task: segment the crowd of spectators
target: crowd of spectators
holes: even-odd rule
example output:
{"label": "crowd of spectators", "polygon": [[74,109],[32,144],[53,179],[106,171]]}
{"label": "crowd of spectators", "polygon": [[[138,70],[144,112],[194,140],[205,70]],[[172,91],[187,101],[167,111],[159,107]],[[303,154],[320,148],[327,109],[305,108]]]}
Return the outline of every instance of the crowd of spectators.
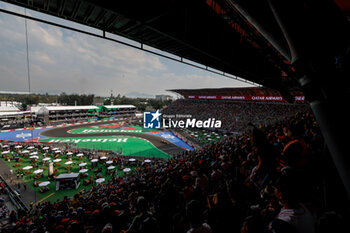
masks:
{"label": "crowd of spectators", "polygon": [[26,120],[22,119],[1,119],[0,124],[0,130],[6,130],[20,128],[31,127],[38,123],[35,121],[33,121],[29,119]]}
{"label": "crowd of spectators", "polygon": [[7,205],[6,205],[4,197],[0,197],[0,220],[1,220],[5,218],[9,215],[9,211]]}
{"label": "crowd of spectators", "polygon": [[2,231],[7,232],[63,232],[105,232],[199,233],[214,233],[237,232],[248,233],[281,232],[285,233],[294,232],[304,233],[347,232],[348,207],[344,204],[345,211],[336,208],[331,211],[327,208],[323,194],[322,157],[324,142],[314,118],[310,112],[296,114],[287,120],[272,126],[260,128],[250,124],[248,132],[240,136],[225,137],[222,141],[211,144],[201,149],[184,153],[167,160],[154,160],[149,164],[142,164],[132,173],[122,177],[114,177],[109,181],[77,194],[73,197],[52,203],[43,201],[36,206],[32,206],[29,213],[18,213]]}
{"label": "crowd of spectators", "polygon": [[[96,120],[96,117],[83,117],[79,118],[67,118],[56,120],[50,120],[49,125],[57,125],[73,123],[84,122],[88,122],[90,120]],[[43,122],[42,123],[43,125],[47,125]]]}
{"label": "crowd of spectators", "polygon": [[6,197],[8,193],[7,193],[8,191],[4,182],[2,180],[0,183],[0,228],[4,221],[9,217],[10,213],[10,211],[6,203]]}
{"label": "crowd of spectators", "polygon": [[273,125],[282,120],[291,117],[297,112],[303,112],[310,108],[305,104],[293,104],[269,102],[244,102],[225,100],[201,100],[179,99],[170,104],[167,108],[163,110],[162,114],[172,115],[177,114],[190,115],[194,118],[202,120],[206,120],[209,118],[214,118],[222,121],[222,128],[234,132],[241,132],[245,130],[249,122],[250,122],[256,125],[269,126]]}

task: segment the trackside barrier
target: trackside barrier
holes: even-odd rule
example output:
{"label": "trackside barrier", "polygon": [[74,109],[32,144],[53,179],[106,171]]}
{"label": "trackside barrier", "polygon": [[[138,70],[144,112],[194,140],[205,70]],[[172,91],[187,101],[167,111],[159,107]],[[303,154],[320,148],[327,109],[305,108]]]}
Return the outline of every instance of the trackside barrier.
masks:
{"label": "trackside barrier", "polygon": [[172,130],[168,130],[171,132],[179,138],[191,146],[195,149],[199,149],[203,147],[203,144],[199,142],[196,141],[190,137],[189,138],[184,135],[183,132],[177,131],[170,129]]}
{"label": "trackside barrier", "polygon": [[66,123],[54,125],[43,126],[39,127],[31,127],[21,128],[5,130],[0,130],[0,132],[6,132],[17,131],[24,130],[41,129],[50,128],[59,127],[63,127],[77,125],[86,124],[97,123],[110,122],[124,120],[130,120],[133,118],[115,118],[117,119],[100,120],[88,121],[82,122],[70,123]]}

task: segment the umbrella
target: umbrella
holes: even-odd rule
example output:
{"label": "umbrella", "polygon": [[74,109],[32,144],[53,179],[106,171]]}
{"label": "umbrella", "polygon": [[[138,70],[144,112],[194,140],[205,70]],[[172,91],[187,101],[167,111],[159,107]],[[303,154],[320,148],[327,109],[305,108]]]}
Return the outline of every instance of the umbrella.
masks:
{"label": "umbrella", "polygon": [[37,170],[36,170],[32,173],[39,174],[37,173],[42,173],[43,171],[43,169],[39,169]]}
{"label": "umbrella", "polygon": [[24,169],[22,170],[28,170],[33,168],[33,166],[27,166],[22,168]]}
{"label": "umbrella", "polygon": [[54,162],[59,162],[63,159],[56,159],[54,160],[52,161]]}
{"label": "umbrella", "polygon": [[59,150],[59,148],[54,148],[51,150],[56,151],[54,150]]}
{"label": "umbrella", "polygon": [[87,163],[80,163],[79,166],[82,167],[87,165]]}
{"label": "umbrella", "polygon": [[92,159],[91,162],[98,162],[98,159]]}
{"label": "umbrella", "polygon": [[101,183],[105,181],[105,178],[100,178],[96,180],[96,183]]}
{"label": "umbrella", "polygon": [[136,159],[132,158],[130,158],[129,161],[132,162],[136,161]]}
{"label": "umbrella", "polygon": [[50,184],[50,181],[46,181],[42,182],[38,185],[41,187],[42,187],[46,186]]}
{"label": "umbrella", "polygon": [[88,172],[88,169],[83,169],[79,170],[79,173],[84,173]]}
{"label": "umbrella", "polygon": [[34,149],[34,146],[30,146],[26,149]]}
{"label": "umbrella", "polygon": [[48,147],[45,147],[41,149],[45,150],[48,150],[50,148]]}
{"label": "umbrella", "polygon": [[111,170],[115,168],[115,166],[110,166],[106,168],[109,170]]}
{"label": "umbrella", "polygon": [[76,155],[79,156],[77,157],[84,156],[84,154],[82,153],[80,153]]}
{"label": "umbrella", "polygon": [[105,156],[100,157],[101,160],[107,159],[107,157]]}
{"label": "umbrella", "polygon": [[17,149],[18,148],[22,148],[22,146],[20,145],[16,145],[18,146],[13,147]]}
{"label": "umbrella", "polygon": [[34,152],[30,153],[30,155],[37,155],[39,153],[37,152]]}
{"label": "umbrella", "polygon": [[72,155],[73,153],[72,152],[68,152],[67,155]]}
{"label": "umbrella", "polygon": [[111,161],[106,161],[106,164],[112,164],[114,162],[110,160]]}
{"label": "umbrella", "polygon": [[146,163],[150,163],[152,161],[148,159],[147,159],[143,161]]}
{"label": "umbrella", "polygon": [[67,165],[69,165],[73,163],[72,161],[68,161],[64,163]]}
{"label": "umbrella", "polygon": [[8,148],[10,146],[6,145],[3,145],[2,148]]}
{"label": "umbrella", "polygon": [[28,158],[32,159],[36,159],[40,158],[36,155],[33,155]]}
{"label": "umbrella", "polygon": [[132,170],[130,168],[127,168],[123,169],[123,172],[130,172]]}
{"label": "umbrella", "polygon": [[43,158],[42,161],[47,161],[52,159],[48,157],[47,157],[45,158]]}
{"label": "umbrella", "polygon": [[10,151],[4,151],[0,154],[6,154],[10,153]]}
{"label": "umbrella", "polygon": [[61,150],[56,150],[55,153],[61,153]]}
{"label": "umbrella", "polygon": [[24,154],[29,153],[31,151],[25,150],[21,152]]}

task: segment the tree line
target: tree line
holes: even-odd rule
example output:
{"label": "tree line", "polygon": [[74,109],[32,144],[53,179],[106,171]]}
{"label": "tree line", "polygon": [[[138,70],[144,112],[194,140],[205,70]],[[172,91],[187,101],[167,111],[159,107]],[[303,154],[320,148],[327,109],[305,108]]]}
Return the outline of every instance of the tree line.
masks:
{"label": "tree line", "polygon": [[168,100],[164,101],[151,98],[131,98],[124,96],[118,95],[115,97],[104,98],[104,105],[112,105],[110,104],[117,105],[134,105],[137,109],[141,111],[145,111],[148,108],[156,109],[160,109],[164,107],[169,105],[172,101],[173,100]]}
{"label": "tree line", "polygon": [[45,103],[50,104],[55,103],[59,105],[91,105],[93,104],[94,96],[93,94],[85,95],[86,94],[81,95],[75,94],[67,94],[63,92],[64,93],[62,93],[58,95],[54,95],[46,93],[47,94],[1,94],[0,97],[0,101],[6,101],[10,102],[14,101],[21,102],[22,104],[22,108],[25,109],[28,105],[33,106],[31,105],[36,105],[40,103]]}
{"label": "tree line", "polygon": [[[78,94],[67,94],[64,92],[58,95],[51,94],[45,93],[47,94],[0,94],[0,101],[16,101],[22,103],[22,109],[25,110],[29,104],[30,106],[42,103],[54,103],[60,105],[68,105],[72,106],[77,105],[93,105],[95,96],[92,94],[87,95],[85,94],[80,95]],[[117,95],[116,97],[112,96],[104,99],[103,104],[105,105],[109,105],[113,103],[113,105],[132,105],[136,106],[138,110],[143,111],[150,108],[155,109],[160,109],[170,104],[173,100],[168,100],[164,101],[150,98],[130,98],[125,96]]]}

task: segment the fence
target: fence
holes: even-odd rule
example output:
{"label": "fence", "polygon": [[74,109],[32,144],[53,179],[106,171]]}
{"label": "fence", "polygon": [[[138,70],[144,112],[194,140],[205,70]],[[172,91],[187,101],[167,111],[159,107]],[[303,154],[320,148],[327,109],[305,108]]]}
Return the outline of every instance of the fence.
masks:
{"label": "fence", "polygon": [[10,185],[8,185],[8,184],[2,176],[0,174],[0,178],[1,182],[3,182],[8,191],[8,193],[7,193],[12,203],[16,208],[18,210],[28,211],[29,210],[28,208],[22,200],[17,192],[12,189]]}

